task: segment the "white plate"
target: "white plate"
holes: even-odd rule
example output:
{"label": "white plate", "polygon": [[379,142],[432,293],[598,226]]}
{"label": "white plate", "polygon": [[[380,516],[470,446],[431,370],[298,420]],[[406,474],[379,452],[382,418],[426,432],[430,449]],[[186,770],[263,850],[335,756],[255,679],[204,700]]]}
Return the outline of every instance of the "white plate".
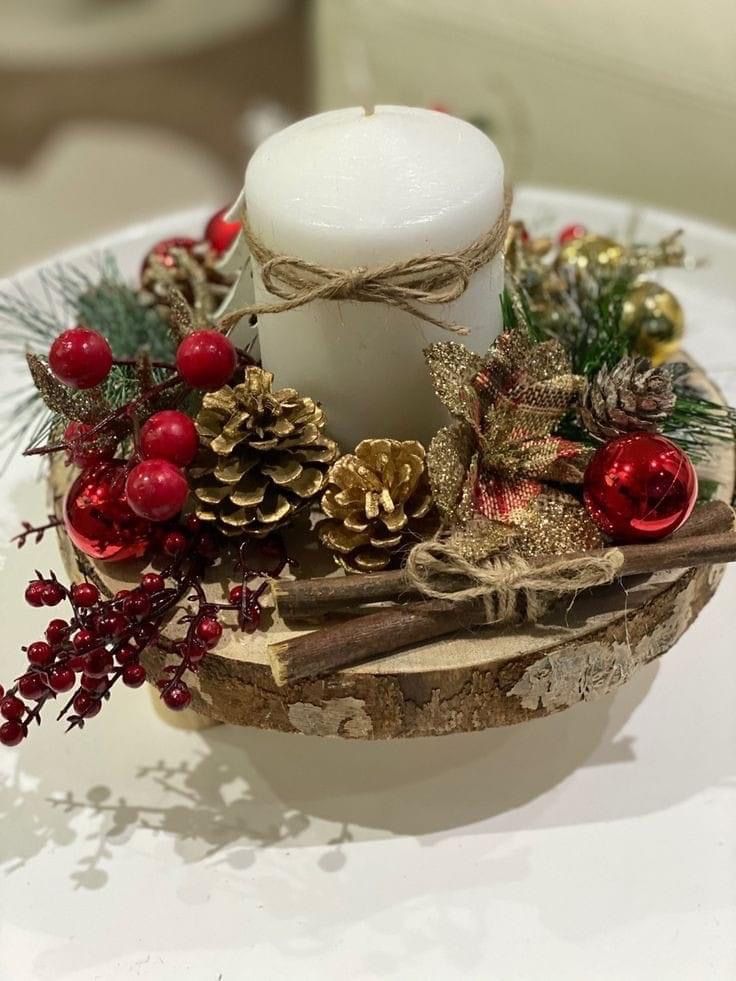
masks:
{"label": "white plate", "polygon": [[[433,740],[364,744],[225,728],[189,734],[167,728],[150,712],[145,692],[119,692],[86,732],[64,736],[50,719],[17,751],[0,750],[0,979],[207,981],[242,979],[524,979],[730,979],[736,976],[736,676],[733,647],[735,574],[731,572],[703,615],[662,663],[649,666],[616,695],[525,726]],[[683,221],[691,252],[708,260],[708,267],[696,273],[670,273],[687,308],[689,349],[732,391],[736,348],[736,237],[725,230],[643,209],[639,236],[659,236]],[[0,680],[18,671],[20,645],[38,637],[44,614],[22,606],[23,582],[36,566],[61,568],[53,539],[19,552],[6,546],[0,602]],[[553,229],[579,220],[602,232],[626,230],[632,208],[590,197],[524,189],[517,196],[517,211]],[[44,487],[35,464],[24,460],[0,480],[2,540],[24,519],[44,515]],[[169,235],[200,231],[206,212],[172,216],[97,244],[114,249],[125,272],[135,273],[147,245]],[[3,364],[0,385],[18,382],[18,368]],[[31,290],[38,275],[31,269],[20,278]]]}

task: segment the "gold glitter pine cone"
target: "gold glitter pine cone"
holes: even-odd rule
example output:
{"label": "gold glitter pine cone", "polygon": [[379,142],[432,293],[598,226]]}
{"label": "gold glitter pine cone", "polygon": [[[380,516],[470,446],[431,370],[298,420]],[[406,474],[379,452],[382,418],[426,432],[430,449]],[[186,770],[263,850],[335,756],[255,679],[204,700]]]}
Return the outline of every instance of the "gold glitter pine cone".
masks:
{"label": "gold glitter pine cone", "polygon": [[317,526],[320,540],[345,570],[355,572],[375,572],[396,564],[407,547],[433,530],[434,511],[427,477],[424,446],[415,441],[401,441],[390,439],[367,439],[358,444],[354,452],[340,457],[330,469],[327,489],[322,497],[321,508],[326,518]]}
{"label": "gold glitter pine cone", "polygon": [[285,526],[319,494],[326,485],[328,468],[337,457],[337,444],[324,435],[325,415],[319,404],[289,388],[272,391],[273,374],[254,366],[246,369],[244,381],[235,387],[227,386],[205,396],[196,423],[202,446],[199,456],[191,468],[197,516],[231,537],[263,537]]}
{"label": "gold glitter pine cone", "polygon": [[624,358],[611,369],[603,367],[587,385],[579,409],[580,419],[585,429],[594,437],[607,440],[627,432],[641,431],[656,432],[660,430],[673,411],[676,400],[670,372],[662,368],[653,368],[647,358]]}

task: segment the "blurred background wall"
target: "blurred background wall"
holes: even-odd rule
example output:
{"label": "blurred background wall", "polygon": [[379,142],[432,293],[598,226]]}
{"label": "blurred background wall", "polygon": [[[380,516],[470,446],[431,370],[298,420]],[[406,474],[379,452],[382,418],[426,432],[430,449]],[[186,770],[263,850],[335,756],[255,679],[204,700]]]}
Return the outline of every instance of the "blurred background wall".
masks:
{"label": "blurred background wall", "polygon": [[206,203],[215,207],[235,195],[251,149],[272,130],[308,111],[359,102],[401,102],[442,108],[475,121],[498,142],[514,179],[615,194],[736,224],[736,196],[732,189],[736,135],[736,3],[725,0],[513,0],[175,0],[0,0],[0,223],[0,274],[96,234],[170,210]]}

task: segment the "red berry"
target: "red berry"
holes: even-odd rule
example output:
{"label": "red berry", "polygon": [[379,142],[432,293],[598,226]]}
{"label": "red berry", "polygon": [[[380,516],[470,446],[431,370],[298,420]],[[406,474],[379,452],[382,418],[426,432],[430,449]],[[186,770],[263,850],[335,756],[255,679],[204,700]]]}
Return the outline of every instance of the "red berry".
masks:
{"label": "red berry", "polygon": [[14,747],[21,743],[27,735],[27,727],[19,722],[15,721],[8,721],[0,727],[0,743],[8,747]]}
{"label": "red berry", "polygon": [[84,674],[80,680],[80,684],[81,688],[88,692],[95,694],[99,694],[103,692],[107,686],[107,676],[98,677],[88,674]]}
{"label": "red berry", "polygon": [[124,685],[133,688],[139,688],[146,681],[146,671],[142,664],[136,663],[126,664],[123,671],[122,678]]}
{"label": "red berry", "polygon": [[143,460],[131,470],[126,481],[126,496],[131,509],[141,517],[154,521],[166,521],[178,514],[186,501],[189,491],[189,485],[183,472],[168,460]]}
{"label": "red berry", "polygon": [[187,708],[191,702],[192,697],[189,689],[184,683],[177,683],[164,693],[162,697],[164,702],[168,708],[174,711],[181,711]]}
{"label": "red berry", "polygon": [[0,699],[1,701],[5,694],[5,690],[1,684],[0,686]]}
{"label": "red berry", "polygon": [[100,678],[107,675],[113,667],[113,659],[111,654],[103,648],[98,648],[89,652],[86,657],[85,668],[85,674],[93,678]]}
{"label": "red berry", "polygon": [[84,670],[86,663],[86,656],[80,654],[69,659],[68,666],[74,671],[78,673]]}
{"label": "red berry", "polygon": [[27,585],[25,592],[25,601],[31,606],[37,608],[43,606],[43,595],[46,585],[45,581],[41,580],[34,580]]}
{"label": "red berry", "polygon": [[142,427],[140,437],[140,448],[142,456],[147,459],[163,459],[182,467],[189,465],[195,458],[199,445],[199,437],[192,419],[184,413],[176,410],[163,410],[152,415]]}
{"label": "red berry", "polygon": [[131,617],[146,616],[150,612],[151,604],[149,597],[143,592],[134,592],[124,601],[123,608],[126,614]]}
{"label": "red berry", "polygon": [[67,692],[73,688],[75,683],[75,672],[69,667],[58,667],[52,669],[49,673],[49,684],[53,691],[57,693]]}
{"label": "red berry", "polygon": [[63,439],[67,446],[67,454],[70,462],[80,467],[86,467],[110,460],[114,457],[117,446],[117,441],[105,435],[96,436],[89,439],[84,438],[94,427],[88,424],[73,420],[64,430]]}
{"label": "red berry", "polygon": [[39,700],[47,694],[48,690],[47,686],[43,680],[38,674],[33,673],[22,676],[18,683],[18,690],[23,698],[31,700]]}
{"label": "red berry", "polygon": [[54,581],[46,582],[41,595],[42,597],[43,605],[52,607],[58,605],[65,597],[65,591],[59,583]]}
{"label": "red berry", "polygon": [[147,593],[151,595],[161,592],[165,589],[165,580],[163,576],[157,573],[150,572],[143,575],[141,579],[141,588]]}
{"label": "red berry", "polygon": [[163,542],[163,549],[166,554],[170,556],[175,556],[183,552],[187,546],[187,538],[180,532],[173,531],[167,534]]}
{"label": "red berry", "polygon": [[131,645],[124,645],[115,652],[115,659],[119,665],[126,665],[137,661],[139,654]]}
{"label": "red berry", "polygon": [[237,363],[237,352],[231,341],[220,332],[210,329],[204,329],[190,333],[179,345],[176,356],[176,366],[183,379],[193,388],[208,391],[214,391],[225,385],[234,373]]}
{"label": "red berry", "polygon": [[90,630],[83,628],[76,633],[72,639],[73,645],[78,652],[84,652],[92,648],[97,642],[97,635]]}
{"label": "red berry", "polygon": [[53,659],[54,655],[51,646],[47,642],[39,641],[31,644],[27,650],[27,657],[30,663],[36,666],[41,667],[48,665]]}
{"label": "red berry", "polygon": [[229,602],[234,605],[239,606],[241,605],[243,596],[243,585],[234,585],[229,592]]}
{"label": "red berry", "polygon": [[71,597],[73,601],[77,606],[85,608],[94,606],[98,601],[100,597],[99,591],[94,584],[87,582],[82,582],[71,587]]}
{"label": "red berry", "polygon": [[100,636],[105,637],[114,637],[122,635],[130,626],[130,621],[124,614],[114,611],[112,611],[101,616],[97,619],[96,626]]}
{"label": "red berry", "polygon": [[227,220],[226,215],[230,208],[225,206],[211,217],[205,229],[204,237],[216,253],[221,254],[227,251],[241,230],[241,222],[237,220]]}
{"label": "red berry", "polygon": [[79,389],[88,389],[94,387],[106,378],[112,366],[113,358],[109,343],[102,335],[86,327],[78,326],[65,331],[56,338],[51,347],[49,354],[49,365],[54,375],[60,380],[71,387]]}
{"label": "red berry", "polygon": [[66,640],[70,632],[70,626],[64,619],[52,619],[47,626],[45,633],[46,640],[53,645],[60,645]]}
{"label": "red berry", "polygon": [[100,700],[95,698],[87,692],[80,692],[75,697],[73,703],[73,707],[78,716],[85,718],[91,718],[97,715],[101,708],[101,704]]}
{"label": "red berry", "polygon": [[214,647],[218,642],[222,634],[223,629],[219,622],[213,618],[206,617],[200,620],[197,624],[195,631],[197,638],[205,644],[209,648]]}
{"label": "red berry", "polygon": [[577,239],[583,237],[587,234],[587,230],[585,226],[580,224],[572,224],[564,227],[560,232],[558,238],[559,245],[564,246]]}
{"label": "red berry", "polygon": [[196,641],[192,641],[184,645],[182,650],[182,654],[190,663],[195,664],[199,663],[205,656],[207,652],[206,647]]}
{"label": "red berry", "polygon": [[201,522],[196,514],[188,514],[184,519],[184,524],[187,529],[191,531],[195,531],[199,529]]}
{"label": "red berry", "polygon": [[22,700],[15,696],[9,695],[3,698],[0,702],[0,714],[7,720],[17,720],[22,718],[26,712],[26,707]]}

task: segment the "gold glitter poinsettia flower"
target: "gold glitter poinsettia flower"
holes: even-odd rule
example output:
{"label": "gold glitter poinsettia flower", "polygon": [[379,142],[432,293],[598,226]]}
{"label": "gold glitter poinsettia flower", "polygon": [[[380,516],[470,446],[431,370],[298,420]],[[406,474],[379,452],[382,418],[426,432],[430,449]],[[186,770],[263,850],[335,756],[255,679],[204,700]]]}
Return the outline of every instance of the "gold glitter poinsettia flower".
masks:
{"label": "gold glitter poinsettia flower", "polygon": [[433,438],[428,455],[428,470],[435,503],[447,525],[472,527],[472,543],[468,546],[476,558],[512,544],[522,554],[558,553],[601,545],[601,536],[576,498],[553,485],[580,483],[590,453],[581,445],[552,434],[580,391],[584,380],[573,374],[569,358],[563,347],[554,340],[536,343],[522,329],[503,332],[484,358],[474,354],[456,342],[433,343],[424,354],[438,396],[459,422],[443,429]]}
{"label": "gold glitter poinsettia flower", "polygon": [[358,444],[354,452],[340,457],[329,470],[327,488],[321,500],[321,507],[326,519],[317,526],[321,542],[333,552],[338,562],[348,571],[366,572],[384,569],[395,562],[405,548],[427,530],[432,520],[432,501],[427,477],[424,447],[418,442],[387,439],[367,439]]}

